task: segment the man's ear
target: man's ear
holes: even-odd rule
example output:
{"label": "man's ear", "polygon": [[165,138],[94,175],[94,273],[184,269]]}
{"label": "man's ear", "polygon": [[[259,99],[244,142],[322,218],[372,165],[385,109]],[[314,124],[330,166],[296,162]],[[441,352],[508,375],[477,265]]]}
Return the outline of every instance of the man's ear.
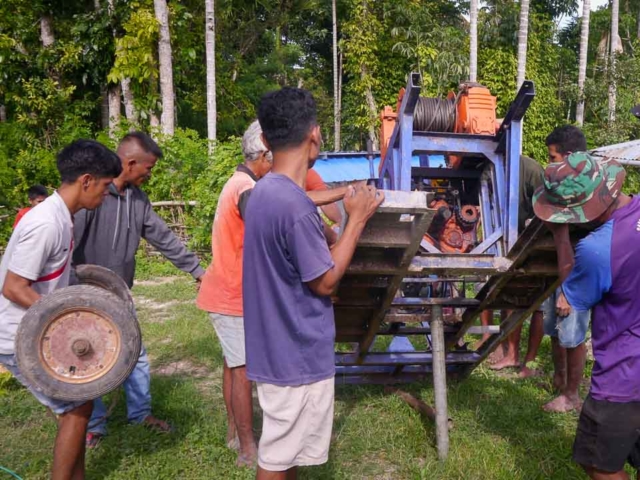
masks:
{"label": "man's ear", "polygon": [[272,151],[272,149],[263,132],[262,134],[261,132],[261,139],[267,150]]}
{"label": "man's ear", "polygon": [[93,178],[90,174],[84,174],[79,177],[80,185],[81,183],[83,190],[87,190]]}
{"label": "man's ear", "polygon": [[318,148],[319,151],[322,143],[322,140],[320,126],[316,124],[311,131],[311,135],[310,135],[312,143],[314,143]]}
{"label": "man's ear", "polygon": [[132,169],[137,162],[135,159],[127,158],[126,161],[126,165],[129,170]]}

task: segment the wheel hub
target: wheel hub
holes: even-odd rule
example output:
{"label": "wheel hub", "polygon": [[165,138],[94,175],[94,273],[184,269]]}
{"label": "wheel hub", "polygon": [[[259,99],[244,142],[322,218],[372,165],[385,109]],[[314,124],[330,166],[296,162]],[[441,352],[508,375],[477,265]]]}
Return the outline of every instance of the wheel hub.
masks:
{"label": "wheel hub", "polygon": [[119,355],[121,347],[121,339],[118,329],[109,317],[92,309],[73,308],[62,313],[51,320],[42,333],[39,353],[43,364],[53,377],[61,381],[69,383],[87,383],[93,381],[107,373],[114,365]]}

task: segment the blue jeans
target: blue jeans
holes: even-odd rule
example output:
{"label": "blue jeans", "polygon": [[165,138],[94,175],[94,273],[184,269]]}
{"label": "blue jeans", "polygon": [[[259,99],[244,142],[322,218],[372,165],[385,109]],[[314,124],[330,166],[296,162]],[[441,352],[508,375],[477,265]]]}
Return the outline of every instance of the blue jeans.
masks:
{"label": "blue jeans", "polygon": [[568,348],[574,348],[585,342],[590,320],[590,311],[577,311],[572,308],[571,313],[565,317],[558,316],[556,312],[556,305],[557,299],[562,290],[559,288],[543,303],[542,308],[544,315],[544,333],[552,337],[557,337],[561,347]]}
{"label": "blue jeans", "polygon": [[4,366],[18,382],[24,386],[40,403],[51,410],[55,415],[61,415],[77,408],[86,403],[85,401],[79,402],[72,402],[54,399],[47,396],[29,383],[20,372],[15,355],[10,355],[0,354],[0,365]]}
{"label": "blue jeans", "polygon": [[[150,373],[150,369],[146,351],[143,346],[137,363],[133,371],[123,384],[126,396],[127,412],[128,421],[134,424],[138,424],[144,421],[145,418],[151,414]],[[91,433],[96,433],[102,435],[106,435],[107,408],[101,398],[94,400],[94,405],[92,415],[90,419],[87,431]]]}

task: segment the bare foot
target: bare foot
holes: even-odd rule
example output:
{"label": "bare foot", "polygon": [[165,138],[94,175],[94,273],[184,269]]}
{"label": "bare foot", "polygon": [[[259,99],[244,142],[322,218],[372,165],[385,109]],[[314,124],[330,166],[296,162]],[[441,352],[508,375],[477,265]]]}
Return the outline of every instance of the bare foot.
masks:
{"label": "bare foot", "polygon": [[504,357],[499,361],[489,366],[489,368],[495,371],[499,371],[506,368],[516,368],[520,367],[519,361],[508,357]]}
{"label": "bare foot", "polygon": [[499,345],[495,351],[491,354],[489,355],[488,359],[488,363],[490,364],[494,364],[498,363],[503,360],[505,356],[504,351],[502,345]]}
{"label": "bare foot", "polygon": [[564,413],[579,409],[580,409],[582,405],[582,400],[578,397],[573,398],[562,394],[543,406],[543,410],[548,411],[546,412]]}
{"label": "bare foot", "polygon": [[526,365],[522,367],[522,368],[518,374],[519,379],[520,378],[530,378],[541,377],[542,373],[538,370],[530,368],[529,369]]}
{"label": "bare foot", "polygon": [[252,451],[245,453],[240,452],[237,459],[236,464],[238,467],[242,467],[255,468],[257,464],[257,448],[254,446]]}
{"label": "bare foot", "polygon": [[231,449],[232,450],[239,451],[240,447],[240,444],[239,439],[236,435],[235,437],[229,440],[228,438],[227,443],[227,448]]}

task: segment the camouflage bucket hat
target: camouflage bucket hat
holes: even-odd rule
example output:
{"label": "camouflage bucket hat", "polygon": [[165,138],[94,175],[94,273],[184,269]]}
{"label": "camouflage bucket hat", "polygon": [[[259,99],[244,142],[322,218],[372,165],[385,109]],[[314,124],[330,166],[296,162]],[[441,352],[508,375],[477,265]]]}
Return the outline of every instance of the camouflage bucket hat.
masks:
{"label": "camouflage bucket hat", "polygon": [[551,164],[544,171],[544,184],[535,192],[533,200],[534,211],[537,217],[544,221],[555,223],[587,223],[596,219],[603,214],[619,195],[626,173],[624,169],[618,162],[608,158],[597,160],[584,151],[572,154],[563,161]]}

